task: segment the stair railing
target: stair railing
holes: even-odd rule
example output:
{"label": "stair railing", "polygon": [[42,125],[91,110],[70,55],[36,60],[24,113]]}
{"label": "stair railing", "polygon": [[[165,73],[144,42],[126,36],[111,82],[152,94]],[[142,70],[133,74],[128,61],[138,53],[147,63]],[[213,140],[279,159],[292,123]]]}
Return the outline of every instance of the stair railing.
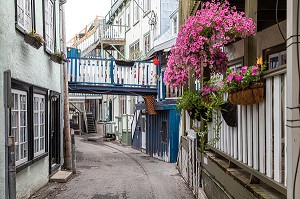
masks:
{"label": "stair railing", "polygon": [[85,105],[84,103],[83,108],[83,114],[85,126],[86,131],[88,134],[88,126],[87,117]]}

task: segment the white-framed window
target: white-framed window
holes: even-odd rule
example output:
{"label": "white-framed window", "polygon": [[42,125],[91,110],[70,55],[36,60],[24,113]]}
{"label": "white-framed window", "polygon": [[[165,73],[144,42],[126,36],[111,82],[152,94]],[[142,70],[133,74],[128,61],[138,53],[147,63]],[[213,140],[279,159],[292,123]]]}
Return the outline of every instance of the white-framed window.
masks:
{"label": "white-framed window", "polygon": [[126,24],[127,28],[130,28],[131,23],[130,22],[131,20],[130,15],[131,17],[130,12],[130,7],[129,5],[126,9]]}
{"label": "white-framed window", "polygon": [[17,0],[17,5],[16,3],[17,8],[16,13],[17,11],[17,25],[18,25],[23,29],[28,32],[29,31],[32,29],[33,29],[33,12],[32,7],[33,1],[31,0]]}
{"label": "white-framed window", "polygon": [[37,94],[34,94],[33,99],[33,122],[34,142],[34,156],[37,156],[45,152],[45,96]]}
{"label": "white-framed window", "polygon": [[28,137],[27,116],[27,92],[18,90],[12,89],[13,98],[14,102],[14,106],[11,111],[11,126],[12,134],[15,138],[15,150],[16,166],[28,161]]}
{"label": "white-framed window", "polygon": [[177,35],[178,31],[178,16],[176,13],[172,18],[171,20],[172,26],[171,25],[172,29],[172,33],[173,37],[175,35]]}
{"label": "white-framed window", "polygon": [[151,48],[150,41],[150,32],[149,32],[145,34],[144,37],[144,51],[145,53],[149,52]]}
{"label": "white-framed window", "polygon": [[123,19],[123,13],[122,13],[118,21],[119,29],[119,33],[122,33],[123,31],[124,24]]}
{"label": "white-framed window", "polygon": [[133,3],[133,24],[135,24],[139,21],[140,17],[140,8],[138,4],[139,4],[139,0],[134,0]]}
{"label": "white-framed window", "polygon": [[141,55],[140,54],[139,40],[130,45],[129,49],[130,57],[130,58],[136,60],[134,59],[139,59]]}
{"label": "white-framed window", "polygon": [[45,31],[46,49],[51,53],[55,52],[54,51],[55,46],[54,45],[55,38],[54,17],[54,4],[53,0],[44,0],[44,19]]}
{"label": "white-framed window", "polygon": [[146,13],[150,11],[150,0],[143,0],[143,9],[144,13]]}

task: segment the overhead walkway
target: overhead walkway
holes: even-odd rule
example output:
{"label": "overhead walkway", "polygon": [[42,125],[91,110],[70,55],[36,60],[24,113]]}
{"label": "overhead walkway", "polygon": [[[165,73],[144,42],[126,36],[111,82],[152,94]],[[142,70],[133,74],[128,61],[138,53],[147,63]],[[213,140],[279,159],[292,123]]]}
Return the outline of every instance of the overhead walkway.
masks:
{"label": "overhead walkway", "polygon": [[157,83],[156,85],[157,70],[152,61],[141,61],[137,60],[130,62],[118,61],[114,59],[82,58],[80,54],[80,50],[73,48],[67,48],[67,56],[70,61],[67,66],[68,73],[69,93],[103,94],[118,95],[139,95],[143,96],[148,95],[157,95]]}

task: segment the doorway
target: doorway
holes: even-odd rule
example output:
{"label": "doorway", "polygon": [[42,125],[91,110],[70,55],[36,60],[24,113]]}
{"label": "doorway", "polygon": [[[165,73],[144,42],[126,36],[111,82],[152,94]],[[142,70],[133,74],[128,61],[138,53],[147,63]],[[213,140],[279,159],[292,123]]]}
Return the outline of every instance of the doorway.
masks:
{"label": "doorway", "polygon": [[49,157],[49,169],[50,174],[54,173],[60,166],[60,95],[56,94],[55,97],[51,96],[50,99],[50,130]]}

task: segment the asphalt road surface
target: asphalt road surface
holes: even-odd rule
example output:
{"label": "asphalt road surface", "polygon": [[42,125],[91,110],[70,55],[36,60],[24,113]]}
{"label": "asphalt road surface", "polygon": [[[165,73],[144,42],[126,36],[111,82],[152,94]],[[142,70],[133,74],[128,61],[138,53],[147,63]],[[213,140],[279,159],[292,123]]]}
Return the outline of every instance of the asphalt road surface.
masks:
{"label": "asphalt road surface", "polygon": [[[121,145],[117,142],[104,142],[101,138],[97,139],[98,133],[91,136],[96,136],[94,141],[87,141],[86,136],[76,136],[77,174],[67,184],[52,184],[48,185],[48,194],[47,198],[68,199],[66,198],[77,199],[164,199],[191,199],[195,198],[191,191],[185,183],[176,168],[176,164],[168,163],[158,160],[130,147]],[[41,190],[46,194],[46,191]]]}

